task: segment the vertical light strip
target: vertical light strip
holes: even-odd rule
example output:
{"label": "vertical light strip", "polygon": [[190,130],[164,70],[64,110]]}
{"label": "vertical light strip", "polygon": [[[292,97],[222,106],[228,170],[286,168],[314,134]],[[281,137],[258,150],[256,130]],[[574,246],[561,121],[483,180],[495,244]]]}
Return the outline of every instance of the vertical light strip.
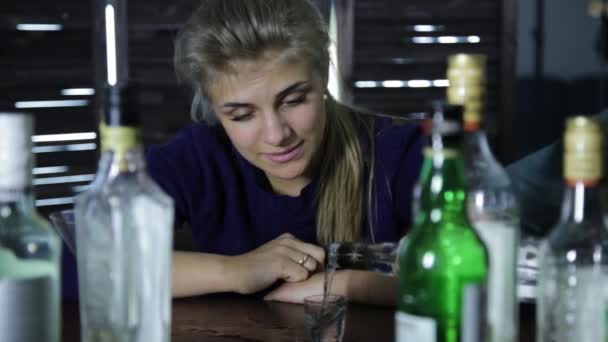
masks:
{"label": "vertical light strip", "polygon": [[107,5],[105,9],[106,37],[107,65],[107,80],[108,84],[112,86],[116,85],[117,81],[117,68],[116,45],[115,18],[115,13],[113,5]]}
{"label": "vertical light strip", "polygon": [[329,31],[328,33],[330,38],[329,49],[329,54],[330,58],[328,80],[328,90],[332,96],[338,100],[342,100],[343,95],[340,88],[339,77],[339,61],[337,53],[337,46],[338,36],[337,19],[333,0],[330,6]]}

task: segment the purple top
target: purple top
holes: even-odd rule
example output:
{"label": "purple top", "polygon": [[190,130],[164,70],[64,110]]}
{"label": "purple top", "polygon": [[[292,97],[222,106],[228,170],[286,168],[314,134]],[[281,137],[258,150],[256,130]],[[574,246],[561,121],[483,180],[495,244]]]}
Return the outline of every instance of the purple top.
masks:
{"label": "purple top", "polygon": [[[286,232],[306,242],[316,243],[315,227],[317,208],[318,178],[306,186],[298,197],[274,194],[263,172],[245,160],[231,144],[221,125],[211,126],[193,124],[181,131],[176,138],[164,145],[151,147],[147,154],[148,169],[150,174],[175,201],[177,225],[187,222],[191,226],[195,247],[201,252],[236,255],[248,252]],[[396,241],[403,235],[410,222],[412,192],[421,168],[423,139],[419,126],[409,125],[393,126],[388,119],[376,119],[376,151],[375,196],[377,200],[376,213],[373,226],[375,242]],[[365,240],[372,241],[370,229],[366,227]]]}
{"label": "purple top", "polygon": [[[211,127],[200,124],[194,124],[181,131],[177,137],[164,145],[151,147],[148,151],[147,160],[149,173],[175,201],[177,225],[187,221],[192,228],[195,247],[202,252],[235,255],[242,254],[252,250],[284,233],[288,232],[305,242],[316,243],[315,224],[316,220],[318,183],[317,178],[304,188],[299,198],[274,194],[265,175],[241,156],[234,148],[220,125]],[[396,241],[401,238],[410,224],[412,191],[421,170],[423,136],[419,127],[412,125],[392,126],[389,119],[378,119],[376,123],[376,169],[374,185],[377,202],[373,226],[375,242]],[[75,256],[64,247],[62,270],[63,299],[74,300],[78,298]],[[372,241],[368,227],[363,239]],[[366,138],[363,145],[370,146]]]}

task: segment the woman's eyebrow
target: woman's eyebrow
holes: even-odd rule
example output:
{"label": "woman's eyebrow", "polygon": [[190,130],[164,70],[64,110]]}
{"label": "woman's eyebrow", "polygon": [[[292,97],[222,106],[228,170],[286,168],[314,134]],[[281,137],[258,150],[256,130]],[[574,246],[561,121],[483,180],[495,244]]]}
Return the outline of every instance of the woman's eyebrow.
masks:
{"label": "woman's eyebrow", "polygon": [[299,90],[302,86],[307,85],[308,85],[308,81],[298,81],[279,92],[275,97],[275,98],[280,99],[284,97],[295,90]]}
{"label": "woman's eyebrow", "polygon": [[226,102],[220,107],[224,109],[234,110],[238,108],[246,107],[250,107],[251,105],[247,103],[231,102]]}

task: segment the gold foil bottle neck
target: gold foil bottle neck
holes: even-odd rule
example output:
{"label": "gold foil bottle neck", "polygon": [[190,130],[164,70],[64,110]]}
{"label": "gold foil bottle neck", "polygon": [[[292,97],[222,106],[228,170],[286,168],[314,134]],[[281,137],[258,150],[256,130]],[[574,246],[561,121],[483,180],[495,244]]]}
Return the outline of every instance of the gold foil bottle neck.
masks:
{"label": "gold foil bottle neck", "polygon": [[464,106],[464,122],[466,131],[475,131],[479,129],[482,121],[482,113],[484,109],[486,76],[485,74],[487,61],[487,56],[480,54],[465,54],[461,53],[448,56],[448,64],[447,75],[449,82],[449,87],[447,91],[447,96],[449,104],[458,104]]}
{"label": "gold foil bottle neck", "polygon": [[487,56],[482,54],[470,54],[460,53],[448,56],[448,69],[457,68],[459,69],[464,68],[472,68],[484,70],[486,69],[487,61]]}
{"label": "gold foil bottle neck", "polygon": [[593,119],[582,116],[577,116],[567,120],[564,141],[564,176],[567,182],[584,182],[591,185],[599,181],[603,175],[602,155],[603,141],[603,137],[602,130],[598,122]]}

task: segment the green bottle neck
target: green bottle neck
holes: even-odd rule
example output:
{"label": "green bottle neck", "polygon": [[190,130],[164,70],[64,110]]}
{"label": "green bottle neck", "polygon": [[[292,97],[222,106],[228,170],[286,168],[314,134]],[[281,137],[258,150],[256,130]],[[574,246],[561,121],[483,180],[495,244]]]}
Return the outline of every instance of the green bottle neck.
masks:
{"label": "green bottle neck", "polygon": [[430,136],[431,142],[424,151],[425,157],[423,165],[421,180],[421,190],[418,201],[419,208],[418,219],[423,219],[430,225],[445,226],[437,223],[452,221],[463,223],[456,226],[468,226],[467,199],[468,184],[467,186],[465,163],[461,150],[462,144],[462,134],[448,137]]}

